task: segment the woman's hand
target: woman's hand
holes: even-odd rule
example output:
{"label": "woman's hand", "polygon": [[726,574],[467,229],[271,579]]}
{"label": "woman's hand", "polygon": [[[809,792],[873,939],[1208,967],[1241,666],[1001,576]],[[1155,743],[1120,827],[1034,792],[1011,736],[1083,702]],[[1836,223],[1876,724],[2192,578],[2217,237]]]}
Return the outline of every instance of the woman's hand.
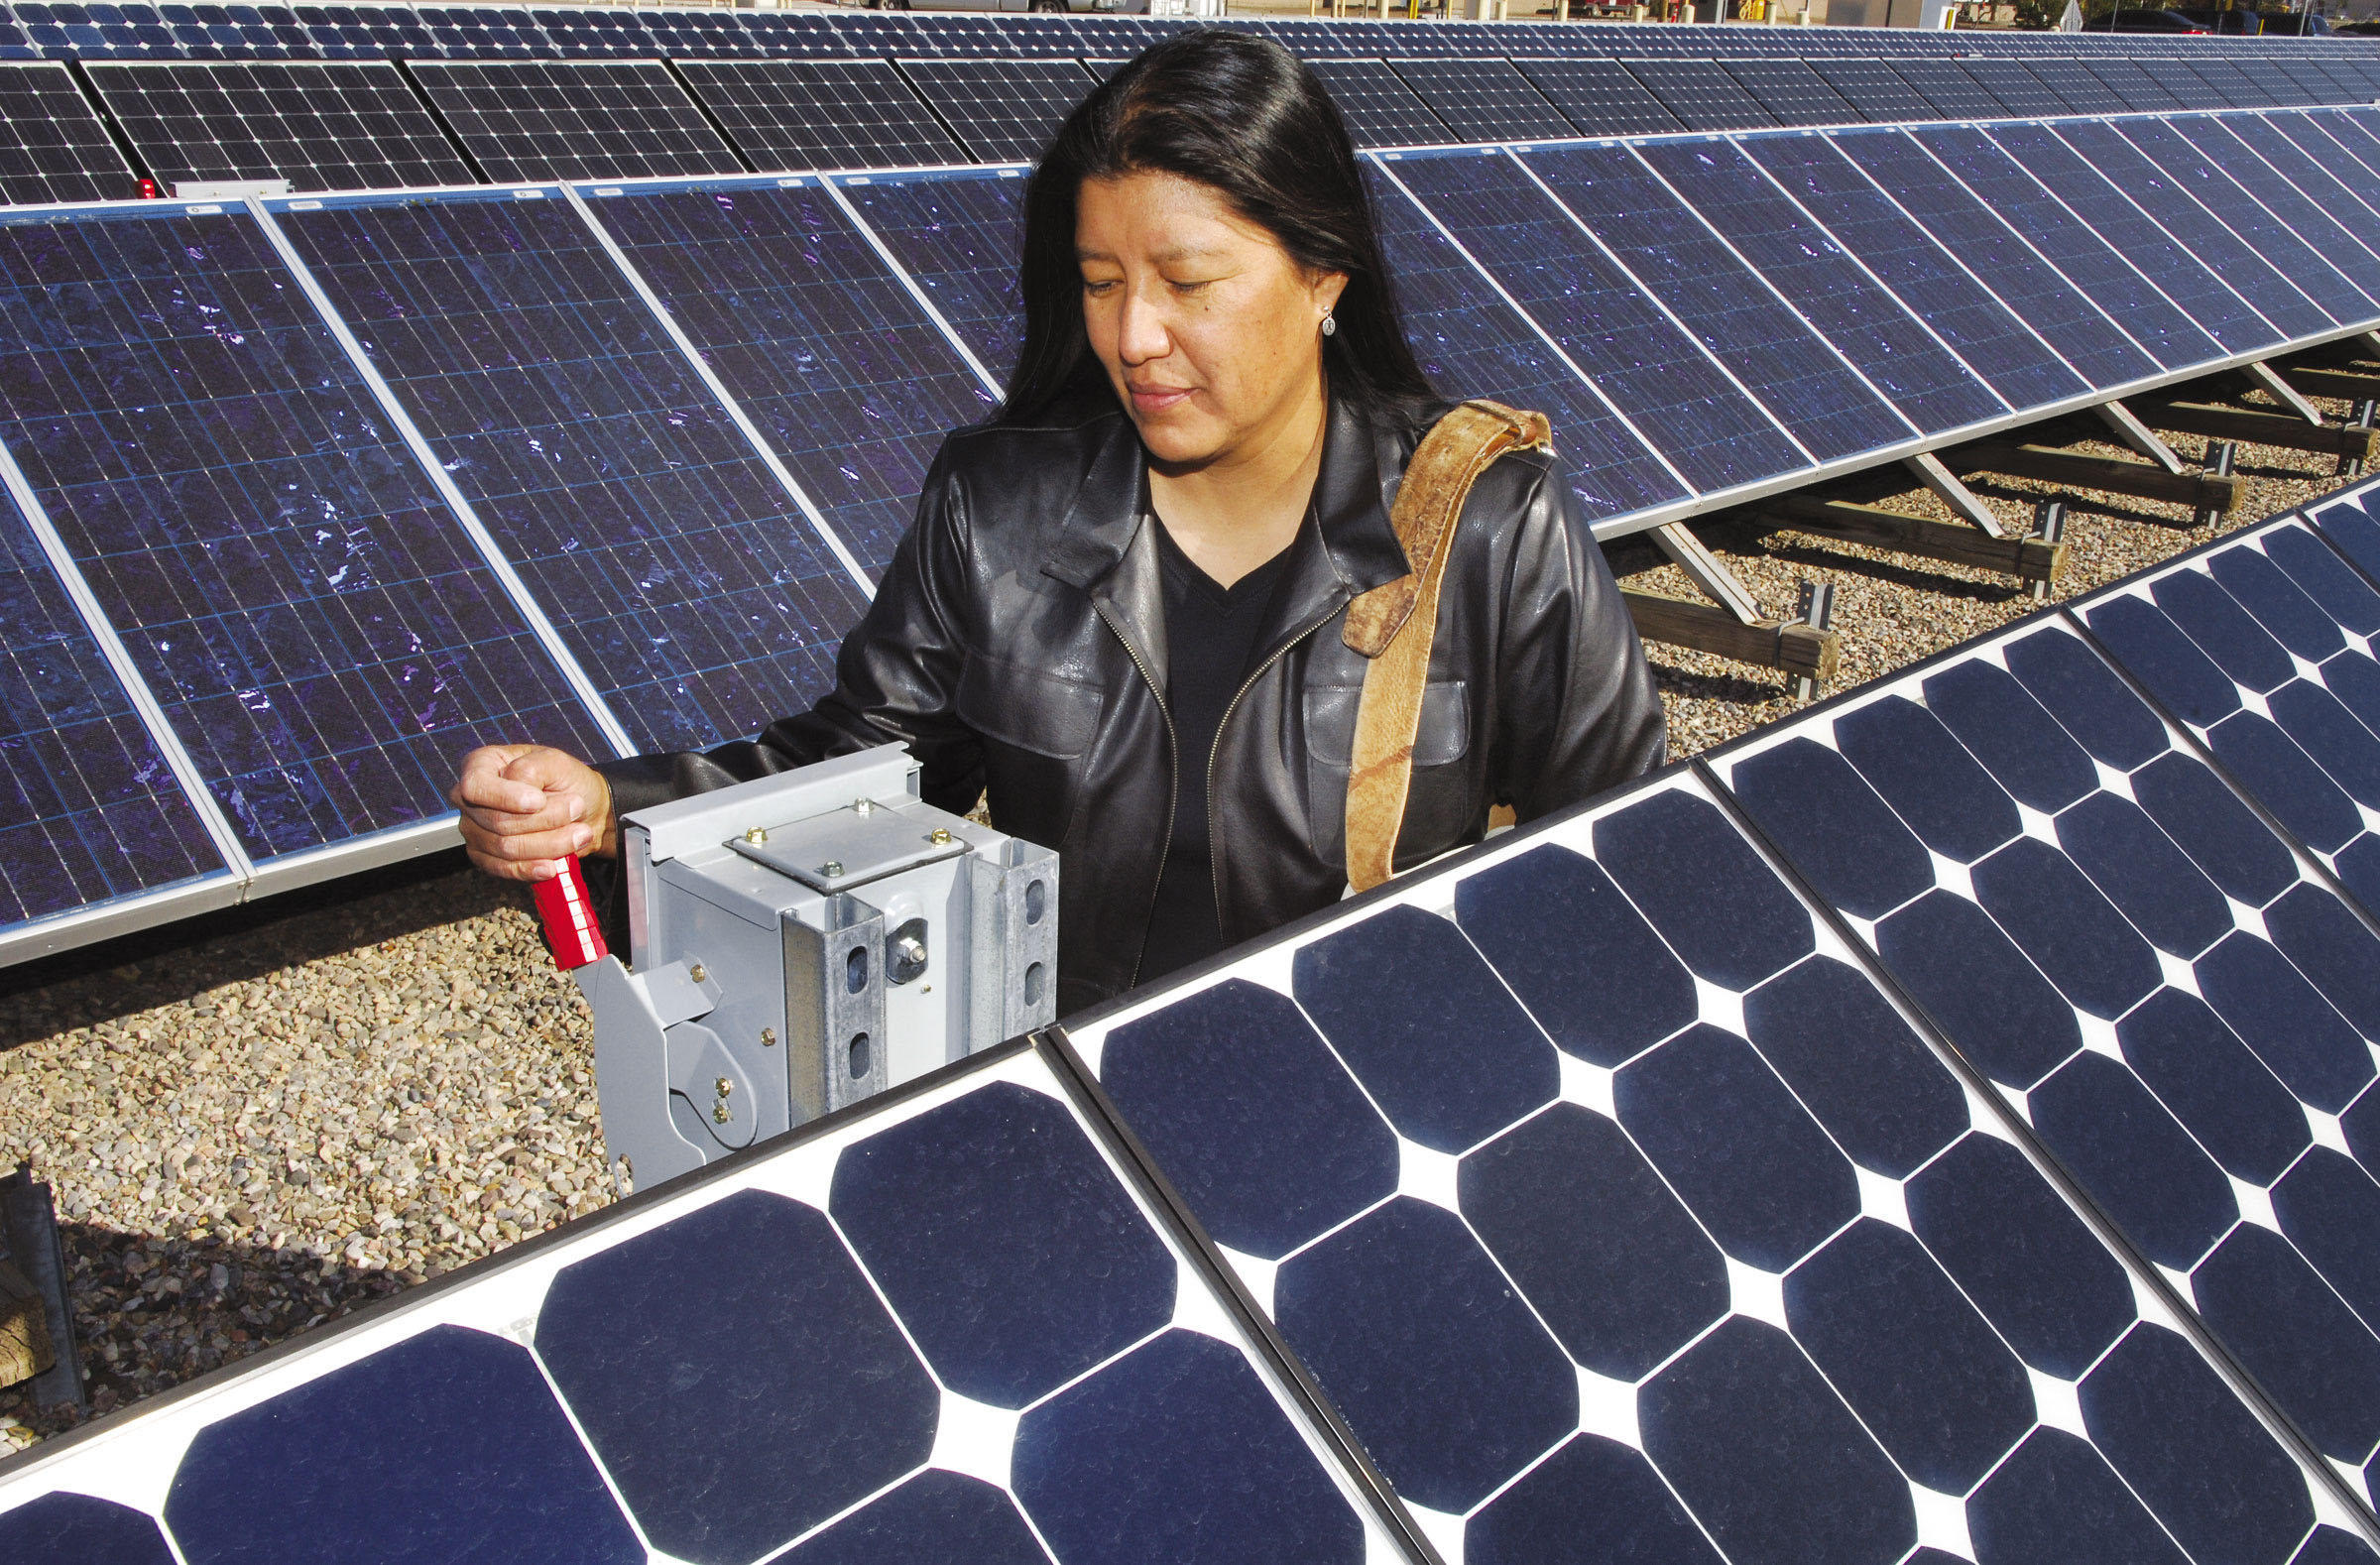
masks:
{"label": "woman's hand", "polygon": [[460,812],[460,827],[468,856],[479,869],[498,878],[540,882],[556,873],[556,860],[574,854],[610,857],[618,850],[609,785],[600,774],[563,751],[532,744],[483,747],[465,756],[458,781],[448,795]]}

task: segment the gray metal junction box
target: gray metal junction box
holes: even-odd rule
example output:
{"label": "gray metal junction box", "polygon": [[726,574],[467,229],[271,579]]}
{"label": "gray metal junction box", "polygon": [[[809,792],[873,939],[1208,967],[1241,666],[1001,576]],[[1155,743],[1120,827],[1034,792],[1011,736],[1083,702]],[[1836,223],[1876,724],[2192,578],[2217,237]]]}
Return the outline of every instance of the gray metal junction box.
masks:
{"label": "gray metal junction box", "polygon": [[614,1176],[644,1188],[1052,1021],[1055,1005],[1058,856],[921,801],[918,766],[894,744],[632,813],[624,818],[621,854],[628,881],[632,968],[608,956],[574,972],[594,1012],[597,1088]]}

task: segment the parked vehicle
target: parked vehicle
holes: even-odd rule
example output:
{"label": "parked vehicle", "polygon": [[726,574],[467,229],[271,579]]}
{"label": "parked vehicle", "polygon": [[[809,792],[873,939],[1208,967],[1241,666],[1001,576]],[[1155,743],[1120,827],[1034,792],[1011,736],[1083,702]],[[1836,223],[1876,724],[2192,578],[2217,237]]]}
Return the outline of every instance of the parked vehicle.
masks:
{"label": "parked vehicle", "polygon": [[2103,15],[2086,19],[2084,30],[2181,34],[2205,34],[2211,30],[2178,11],[2145,7],[2124,7]]}
{"label": "parked vehicle", "polygon": [[2332,36],[2336,31],[2326,17],[2309,11],[2305,12],[2261,12],[2261,32],[2266,35],[2299,36]]}
{"label": "parked vehicle", "polygon": [[2230,36],[2255,36],[2261,31],[2262,17],[2254,11],[2235,9],[2228,10],[2210,7],[2178,7],[2178,14],[2200,24],[2205,31]]}

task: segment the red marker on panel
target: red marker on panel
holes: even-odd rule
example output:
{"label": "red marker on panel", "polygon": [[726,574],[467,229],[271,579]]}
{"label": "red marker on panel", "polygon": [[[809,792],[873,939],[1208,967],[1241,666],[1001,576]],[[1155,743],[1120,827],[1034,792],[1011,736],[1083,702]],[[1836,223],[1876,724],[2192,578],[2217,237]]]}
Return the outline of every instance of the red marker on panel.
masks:
{"label": "red marker on panel", "polygon": [[534,899],[558,968],[566,973],[602,959],[609,953],[576,856],[556,860],[558,871],[552,878],[533,884]]}

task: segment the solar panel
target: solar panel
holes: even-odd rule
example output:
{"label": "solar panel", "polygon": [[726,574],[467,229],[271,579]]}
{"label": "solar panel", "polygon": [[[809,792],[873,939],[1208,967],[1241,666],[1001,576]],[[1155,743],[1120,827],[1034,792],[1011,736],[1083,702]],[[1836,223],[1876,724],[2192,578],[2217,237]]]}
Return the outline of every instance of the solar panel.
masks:
{"label": "solar panel", "polygon": [[1916,432],[1811,326],[1624,147],[1535,150],[1523,159],[1648,292],[1660,299],[1701,342],[1818,458],[1829,460],[1895,444]]}
{"label": "solar panel", "polygon": [[2074,106],[2044,83],[2023,60],[1976,59],[1961,62],[1964,68],[2009,114],[2021,117],[2056,117],[2076,112]]}
{"label": "solar panel", "polygon": [[[2192,323],[2211,335],[2228,353],[2272,346],[2281,335],[2197,255],[2197,230],[2217,227],[2196,204],[2174,214],[2186,231],[2173,234],[2124,192],[2141,188],[2128,172],[2114,171],[2104,177],[2095,157],[2086,159],[2043,125],[2004,125],[1991,128],[1990,138],[2127,258],[2187,314]],[[2171,198],[2180,195],[2167,181],[2158,183]],[[2238,242],[2226,232],[2220,236],[2234,249]],[[2144,163],[2134,153],[2125,164]]]}
{"label": "solar panel", "polygon": [[158,63],[93,61],[87,69],[103,100],[150,169],[169,189],[182,182],[289,179],[296,190],[320,190],[474,182],[474,176],[391,63],[380,61],[204,61]]}
{"label": "solar panel", "polygon": [[2156,78],[2158,86],[2175,98],[2185,109],[2214,109],[2232,106],[2229,92],[2213,80],[2196,70],[2191,61],[2177,59],[2138,61]]}
{"label": "solar panel", "polygon": [[[2368,908],[2380,904],[2380,691],[2371,640],[2380,630],[2370,586],[2332,569],[2318,576],[2323,557],[2301,523],[2284,522],[2125,584],[2082,606],[2082,619],[2148,690],[2208,746],[2214,756],[2285,829],[2316,854]],[[2359,1016],[2375,1041],[2380,1041],[2380,1016]]]}
{"label": "solar panel", "polygon": [[2087,66],[2129,109],[2137,111],[2167,111],[2183,107],[2180,99],[2160,85],[2156,76],[2136,60],[2103,58],[2085,62]]}
{"label": "solar panel", "polygon": [[1692,778],[1669,777],[1170,990],[1066,1030],[1119,1110],[1445,1556],[1474,1562],[2143,1559],[2290,1556],[2339,1505],[2291,1455],[2022,1147],[2023,1135],[1863,973],[1860,956],[1810,915]]}
{"label": "solar panel", "polygon": [[748,159],[762,170],[883,168],[966,162],[969,155],[932,116],[891,64],[881,60],[680,60],[679,72]]}
{"label": "solar panel", "polygon": [[1745,485],[1811,465],[1810,459],[1756,403],[1593,242],[1570,215],[1505,155],[1409,156],[1395,163],[1394,173],[1601,388],[1645,437],[1700,491]]}
{"label": "solar panel", "polygon": [[2227,137],[2246,147],[2320,206],[2324,217],[2348,230],[2369,251],[2380,256],[2380,209],[2365,200],[2326,164],[2313,157],[2280,129],[2283,121],[2304,122],[2291,115],[2229,116],[2219,121],[2194,121],[2185,131],[2203,148],[2218,145]]}
{"label": "solar panel", "polygon": [[[261,233],[243,216],[174,212],[0,227],[0,256],[19,290],[0,300],[7,351],[0,363],[0,433],[246,854],[261,864],[442,815],[458,753],[529,733],[596,755],[609,749],[517,608],[437,496]],[[70,291],[78,307],[62,313],[47,301]]]}
{"label": "solar panel", "polygon": [[2368,483],[2335,495],[2309,510],[2309,520],[2318,532],[2360,570],[2367,580],[2380,587],[2380,504],[2374,486]]}
{"label": "solar panel", "polygon": [[1056,1068],[1018,1044],[932,1088],[786,1140],[721,1173],[574,1226],[545,1244],[513,1251],[216,1382],[214,1395],[152,1404],[0,1488],[0,1544],[19,1557],[160,1560],[290,1559],[315,1552],[388,1560],[644,1562],[650,1549],[683,1561],[1048,1561],[1109,1565],[1143,1557],[1349,1565],[1412,1558],[1336,1433],[1245,1317],[1104,1125],[1076,1109]]}
{"label": "solar panel", "polygon": [[1817,229],[1736,148],[1723,143],[1652,144],[1640,150],[1646,161],[1917,425],[1932,433],[2002,415],[2006,406],[1936,341],[1834,242]]}
{"label": "solar panel", "polygon": [[1399,60],[1388,62],[1460,140],[1479,142],[1565,139],[1574,132],[1567,119],[1507,60],[1467,59]]}
{"label": "solar panel", "polygon": [[1071,60],[901,60],[900,67],[923,98],[957,134],[979,162],[1029,162],[1037,159],[1065,118],[1098,83],[1078,61]]}
{"label": "solar panel", "polygon": [[1022,348],[1023,314],[1016,275],[1022,240],[1024,182],[1015,170],[909,177],[859,177],[840,183],[866,222],[960,339],[995,378],[1005,384]]}
{"label": "solar panel", "polygon": [[[2380,942],[2075,635],[2053,624],[1996,640],[1729,756],[1719,768],[1758,822],[1873,944],[1888,967],[2121,1231],[2327,1457],[2359,1468],[2380,1442],[2380,1339],[2355,1311],[2372,1308],[2362,1256],[2380,1235],[2380,1159],[2352,1107],[2374,1080],[2371,1050],[2337,1005],[2380,1021]],[[2310,1518],[2298,1505],[2224,1515],[2202,1495],[2168,1523],[2195,1555],[2257,1537],[2255,1553],[2287,1559]],[[2314,607],[2271,560],[2272,587]]]}
{"label": "solar panel", "polygon": [[2157,374],[2159,364],[2081,290],[2080,285],[2031,242],[2048,238],[2013,229],[1902,130],[1844,133],[1832,139],[1836,148],[1905,208],[1925,232],[1985,281],[1993,294],[2038,333],[2094,387],[2109,388]]}
{"label": "solar panel", "polygon": [[1590,135],[1669,134],[1685,128],[1618,60],[1592,60],[1520,59],[1513,62],[1549,100],[1553,102],[1578,131]]}
{"label": "solar panel", "polygon": [[1954,119],[1993,119],[2007,117],[2007,111],[1961,62],[1946,60],[1900,59],[1892,61],[1892,67],[1944,117]]}
{"label": "solar panel", "polygon": [[2084,63],[2078,60],[2034,59],[2023,62],[2033,75],[2073,112],[2090,114],[2114,114],[2126,112],[2128,106]]}
{"label": "solar panel", "polygon": [[2125,127],[2127,138],[2198,194],[2202,203],[2217,203],[2230,226],[2337,321],[2344,323],[2380,317],[2380,301],[2355,281],[2354,273],[2370,275],[2375,259],[2337,219],[2224,129],[2238,115],[2136,122]]}
{"label": "solar panel", "polygon": [[[993,399],[842,210],[819,184],[805,181],[795,185],[650,190],[596,197],[593,208],[729,390],[754,418],[833,528],[872,572],[882,572],[913,513],[928,465],[945,431],[987,417]],[[786,255],[801,256],[801,267],[783,266]]]}
{"label": "solar panel", "polygon": [[833,652],[864,606],[855,582],[572,210],[562,201],[490,192],[428,201],[349,200],[285,212],[287,231],[453,479],[608,699],[638,751],[710,746],[809,705],[830,686]]}
{"label": "solar panel", "polygon": [[1726,61],[1725,68],[1781,125],[1838,125],[1857,122],[1862,118],[1844,97],[1800,60],[1775,59]]}
{"label": "solar panel", "polygon": [[1778,122],[1719,61],[1707,60],[1627,60],[1628,70],[1683,124],[1691,130],[1718,130],[1771,126]]}
{"label": "solar panel", "polygon": [[743,166],[659,61],[574,60],[419,61],[410,66],[431,101],[492,181],[504,183],[742,172]]}
{"label": "solar panel", "polygon": [[0,62],[0,202],[15,204],[132,198],[140,194],[138,178],[76,87],[63,64],[49,61]]}
{"label": "solar panel", "polygon": [[1430,145],[1455,140],[1455,136],[1384,60],[1316,59],[1306,61],[1325,86],[1347,126],[1352,143],[1361,148]]}
{"label": "solar panel", "polygon": [[1513,308],[1410,199],[1368,168],[1381,243],[1416,357],[1438,391],[1447,398],[1484,397],[1545,413],[1553,427],[1554,445],[1590,524],[1683,497],[1685,487],[1619,420],[1610,414],[1522,314]]}
{"label": "solar panel", "polygon": [[40,944],[43,933],[22,926],[180,886],[229,887],[228,869],[202,821],[25,522],[12,505],[0,508],[0,950]]}
{"label": "solar panel", "polygon": [[2206,80],[2235,107],[2261,107],[2304,103],[2308,97],[2268,60],[2259,60],[2253,71],[2234,60],[2208,58],[2191,61],[2191,68]]}
{"label": "solar panel", "polygon": [[1880,60],[1812,60],[1811,68],[1870,122],[1899,123],[1940,119],[1942,112],[1918,92],[1887,62]]}

